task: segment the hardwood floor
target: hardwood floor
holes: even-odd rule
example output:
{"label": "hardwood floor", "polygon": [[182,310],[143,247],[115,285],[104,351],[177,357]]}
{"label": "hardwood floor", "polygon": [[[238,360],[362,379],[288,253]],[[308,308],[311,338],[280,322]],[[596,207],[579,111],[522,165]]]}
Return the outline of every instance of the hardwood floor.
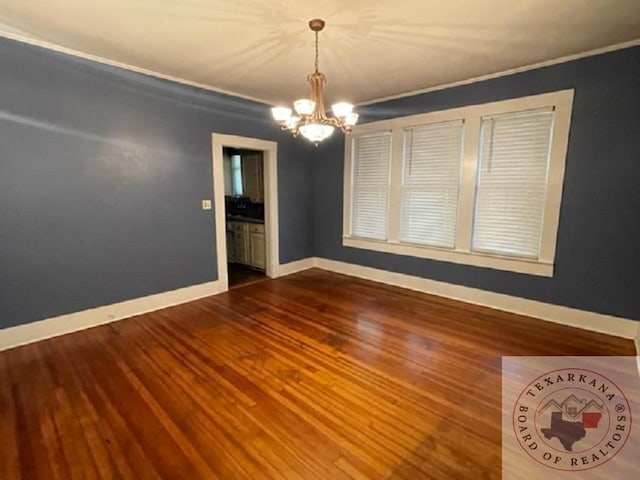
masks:
{"label": "hardwood floor", "polygon": [[74,479],[79,478],[176,479],[349,479],[463,479],[500,478],[500,355],[634,354],[632,342],[326,272],[310,270],[277,280],[268,280],[213,297],[0,353],[0,479]]}
{"label": "hardwood floor", "polygon": [[227,263],[228,273],[228,282],[229,288],[234,288],[246,285],[267,279],[268,278],[265,273],[251,268],[247,266],[235,263]]}

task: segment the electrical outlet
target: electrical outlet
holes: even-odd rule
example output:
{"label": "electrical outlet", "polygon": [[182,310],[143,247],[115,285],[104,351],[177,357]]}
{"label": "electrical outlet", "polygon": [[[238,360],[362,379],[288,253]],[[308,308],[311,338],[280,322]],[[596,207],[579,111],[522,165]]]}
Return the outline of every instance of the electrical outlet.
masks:
{"label": "electrical outlet", "polygon": [[202,209],[205,210],[211,210],[212,206],[212,204],[211,200],[202,200]]}

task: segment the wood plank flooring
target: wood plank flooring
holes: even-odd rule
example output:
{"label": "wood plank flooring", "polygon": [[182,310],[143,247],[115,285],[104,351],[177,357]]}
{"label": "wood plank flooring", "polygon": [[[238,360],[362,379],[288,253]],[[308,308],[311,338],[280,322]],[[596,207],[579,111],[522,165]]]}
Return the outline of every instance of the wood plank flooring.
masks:
{"label": "wood plank flooring", "polygon": [[0,353],[0,479],[303,479],[500,479],[500,355],[567,355],[634,354],[632,342],[326,272],[311,270],[276,280],[268,280],[205,299]]}
{"label": "wood plank flooring", "polygon": [[227,263],[228,273],[228,282],[229,288],[234,288],[246,285],[267,279],[265,273],[241,264],[233,263]]}

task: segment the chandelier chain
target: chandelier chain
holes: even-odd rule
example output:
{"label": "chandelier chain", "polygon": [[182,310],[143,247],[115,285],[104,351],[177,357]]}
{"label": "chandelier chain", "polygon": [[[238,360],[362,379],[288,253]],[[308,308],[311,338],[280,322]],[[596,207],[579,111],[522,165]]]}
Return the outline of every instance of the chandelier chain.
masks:
{"label": "chandelier chain", "polygon": [[317,74],[318,70],[318,59],[319,55],[318,44],[318,31],[315,31],[315,71]]}

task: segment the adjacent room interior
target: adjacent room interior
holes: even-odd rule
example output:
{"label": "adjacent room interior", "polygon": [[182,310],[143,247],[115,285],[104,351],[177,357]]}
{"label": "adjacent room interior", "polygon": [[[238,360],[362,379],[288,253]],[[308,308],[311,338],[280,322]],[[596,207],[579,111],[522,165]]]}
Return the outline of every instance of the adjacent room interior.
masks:
{"label": "adjacent room interior", "polygon": [[226,237],[228,279],[229,289],[265,279],[266,257],[266,250],[264,205],[263,152],[244,149],[236,149],[223,147],[224,169]]}
{"label": "adjacent room interior", "polygon": [[[354,2],[156,1],[7,0],[0,2],[0,393],[0,479],[481,479],[556,478],[558,469],[599,478],[635,478],[640,438],[622,413],[639,409],[640,288],[640,161],[640,10],[636,1],[546,3],[536,0]],[[600,375],[612,384],[571,373],[572,390],[547,374],[569,369]],[[545,405],[524,406],[521,398],[536,397],[536,387]],[[616,357],[625,367],[604,369],[605,359]],[[525,369],[508,362],[530,360]]]}

